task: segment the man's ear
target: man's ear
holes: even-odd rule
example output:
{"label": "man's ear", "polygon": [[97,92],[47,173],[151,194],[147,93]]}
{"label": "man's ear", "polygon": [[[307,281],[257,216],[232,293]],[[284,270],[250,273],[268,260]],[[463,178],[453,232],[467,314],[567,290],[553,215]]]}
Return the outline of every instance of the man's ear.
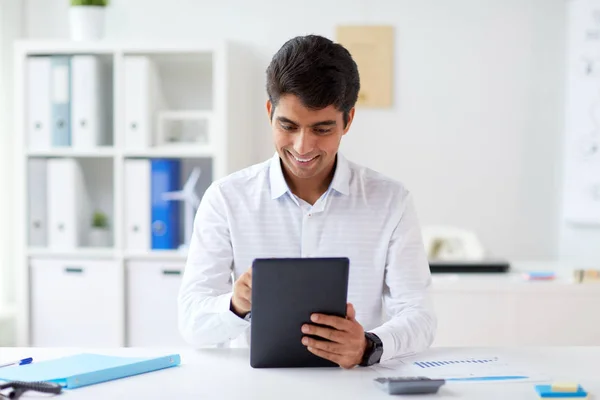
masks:
{"label": "man's ear", "polygon": [[355,107],[353,107],[348,113],[348,120],[345,127],[344,128],[343,135],[345,135],[348,131],[350,128],[351,124],[352,124],[355,113]]}
{"label": "man's ear", "polygon": [[266,107],[268,118],[271,123],[273,114],[272,113],[274,110],[272,103],[270,99],[268,99],[266,103]]}

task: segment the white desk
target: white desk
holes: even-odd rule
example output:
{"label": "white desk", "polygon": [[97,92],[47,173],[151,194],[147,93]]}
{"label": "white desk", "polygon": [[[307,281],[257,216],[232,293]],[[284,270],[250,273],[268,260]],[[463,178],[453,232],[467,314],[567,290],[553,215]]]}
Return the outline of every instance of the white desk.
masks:
{"label": "white desk", "polygon": [[[254,369],[249,366],[249,354],[247,350],[238,349],[193,351],[172,349],[160,350],[132,349],[98,350],[103,354],[131,356],[156,355],[174,353],[182,354],[182,366],[64,392],[58,399],[189,399],[250,400],[287,399],[309,400],[376,399],[407,398],[397,396],[391,397],[374,385],[372,380],[381,374],[370,368],[356,368],[352,370],[334,369]],[[539,372],[546,374],[554,380],[579,382],[595,399],[600,397],[600,377],[598,373],[600,361],[600,347],[514,348],[503,349],[435,348],[425,352],[422,356],[439,357],[472,357],[481,354],[491,354],[526,361]],[[446,383],[437,395],[412,396],[411,399],[500,399],[504,400],[537,399],[533,382],[498,383]],[[79,353],[79,349],[52,349],[0,348],[0,360],[31,356],[38,361],[44,359]]]}

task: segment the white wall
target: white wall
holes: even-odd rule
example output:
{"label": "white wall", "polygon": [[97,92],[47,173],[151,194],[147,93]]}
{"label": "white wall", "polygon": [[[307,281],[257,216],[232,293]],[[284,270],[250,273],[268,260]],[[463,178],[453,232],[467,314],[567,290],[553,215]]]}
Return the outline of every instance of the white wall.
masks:
{"label": "white wall", "polygon": [[11,173],[13,162],[12,150],[13,144],[11,133],[12,129],[12,117],[11,113],[13,89],[12,82],[13,59],[12,46],[13,41],[21,35],[21,5],[20,0],[0,0],[0,187],[2,191],[0,195],[0,220],[3,227],[0,231],[0,309],[2,304],[12,301],[13,293],[12,294],[13,271],[9,266],[12,260],[10,251],[12,243],[11,227],[13,222],[11,211],[13,198],[10,193],[11,183]]}
{"label": "white wall", "polygon": [[[227,38],[244,42],[258,54],[265,68],[274,52],[291,36],[316,32],[333,38],[336,23],[374,23],[393,24],[396,28],[395,104],[392,110],[358,110],[355,125],[344,141],[343,149],[348,157],[404,181],[416,196],[419,213],[423,224],[449,224],[474,229],[495,255],[524,259],[548,259],[557,255],[559,231],[560,147],[562,142],[565,21],[564,0],[345,0],[308,0],[300,2],[265,0],[223,0],[218,2],[193,0],[112,0],[107,19],[107,37],[132,39]],[[26,34],[33,38],[68,38],[68,2],[64,0],[25,0]],[[256,137],[256,150],[261,159],[273,152],[266,119],[248,127],[248,133]],[[265,95],[262,85],[256,94],[256,101],[263,104]]]}

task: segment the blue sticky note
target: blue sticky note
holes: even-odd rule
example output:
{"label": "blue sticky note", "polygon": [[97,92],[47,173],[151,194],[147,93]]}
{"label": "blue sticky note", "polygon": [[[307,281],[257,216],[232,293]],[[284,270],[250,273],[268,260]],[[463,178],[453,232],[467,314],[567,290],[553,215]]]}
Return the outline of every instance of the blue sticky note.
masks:
{"label": "blue sticky note", "polygon": [[545,398],[581,398],[586,397],[588,393],[579,385],[577,392],[557,392],[553,391],[551,385],[536,385],[535,389],[539,396]]}
{"label": "blue sticky note", "polygon": [[95,354],[79,354],[76,355],[19,366],[0,368],[0,380],[29,382],[36,381],[53,382],[69,389],[80,387],[139,374],[180,365],[180,356],[176,354],[154,358],[117,357]]}

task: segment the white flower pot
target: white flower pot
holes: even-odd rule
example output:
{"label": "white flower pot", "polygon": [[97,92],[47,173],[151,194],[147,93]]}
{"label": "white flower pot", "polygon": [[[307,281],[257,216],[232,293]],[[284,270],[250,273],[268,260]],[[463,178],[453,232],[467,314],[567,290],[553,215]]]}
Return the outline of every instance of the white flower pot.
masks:
{"label": "white flower pot", "polygon": [[92,247],[111,247],[111,232],[107,229],[91,228],[89,235],[89,245]]}
{"label": "white flower pot", "polygon": [[71,39],[79,41],[100,39],[104,36],[105,14],[105,7],[99,6],[71,6],[69,12]]}

